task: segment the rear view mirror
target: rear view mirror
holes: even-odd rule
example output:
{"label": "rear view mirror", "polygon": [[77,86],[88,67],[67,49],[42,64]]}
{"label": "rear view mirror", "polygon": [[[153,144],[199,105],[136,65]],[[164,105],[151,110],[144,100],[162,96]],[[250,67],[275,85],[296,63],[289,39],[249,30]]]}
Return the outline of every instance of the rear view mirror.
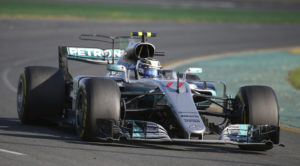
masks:
{"label": "rear view mirror", "polygon": [[202,68],[187,68],[183,73],[183,80],[187,80],[186,79],[187,74],[201,74],[203,72]]}
{"label": "rear view mirror", "polygon": [[184,72],[184,74],[190,73],[193,74],[199,74],[203,72],[202,68],[187,68]]}
{"label": "rear view mirror", "polygon": [[126,67],[122,65],[111,64],[107,64],[107,70],[109,71],[108,76],[111,77],[117,77],[121,78],[126,82],[128,82],[128,78],[127,71]]}

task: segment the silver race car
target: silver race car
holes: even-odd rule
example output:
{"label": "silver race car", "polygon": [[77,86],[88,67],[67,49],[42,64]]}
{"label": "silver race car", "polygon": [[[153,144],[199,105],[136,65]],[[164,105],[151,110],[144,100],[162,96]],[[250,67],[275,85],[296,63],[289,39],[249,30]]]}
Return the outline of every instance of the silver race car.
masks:
{"label": "silver race car", "polygon": [[[68,124],[74,126],[80,138],[89,141],[130,141],[159,142],[205,144],[229,144],[238,145],[241,149],[250,150],[267,150],[272,148],[274,144],[279,144],[279,115],[277,98],[272,88],[265,86],[242,86],[234,98],[229,97],[226,91],[226,85],[220,81],[202,81],[198,74],[202,72],[201,68],[188,68],[181,73],[168,69],[164,69],[155,56],[165,56],[163,52],[156,51],[155,46],[146,40],[150,37],[155,37],[156,33],[144,32],[134,32],[129,36],[114,37],[99,35],[81,35],[80,39],[106,42],[113,44],[111,49],[88,48],[64,46],[59,46],[59,68],[40,66],[30,66],[25,68],[19,79],[17,97],[17,109],[20,121],[26,124],[30,123],[37,124],[44,121],[49,121],[61,124]],[[107,66],[108,73],[103,77],[82,75],[74,77],[68,72],[68,60],[76,60],[91,63],[103,64]]]}

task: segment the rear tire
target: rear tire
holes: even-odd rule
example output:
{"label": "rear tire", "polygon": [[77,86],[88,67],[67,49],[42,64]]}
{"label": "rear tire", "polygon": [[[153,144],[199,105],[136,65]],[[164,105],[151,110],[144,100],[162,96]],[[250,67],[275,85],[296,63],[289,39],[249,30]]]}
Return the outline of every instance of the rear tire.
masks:
{"label": "rear tire", "polygon": [[57,119],[61,116],[64,105],[65,90],[64,77],[63,72],[57,68],[52,67],[36,66],[25,67],[23,74],[22,72],[20,76],[18,84],[17,99],[17,110],[19,119],[22,123],[27,124],[35,123],[44,119]]}
{"label": "rear tire", "polygon": [[77,97],[76,114],[75,126],[80,139],[88,141],[95,141],[99,133],[97,123],[98,120],[111,120],[116,121],[120,120],[120,91],[115,81],[104,78],[88,78],[81,81],[80,86]]}
{"label": "rear tire", "polygon": [[[240,88],[236,96],[235,101],[236,109],[235,107],[236,113],[236,118],[232,119],[232,123],[241,124],[264,125],[271,125],[276,127],[277,131],[271,135],[271,140],[274,144],[278,144],[279,142],[280,129],[279,128],[279,108],[277,98],[275,93],[272,88],[265,86],[246,86]],[[241,149],[245,149],[247,147],[240,146]]]}

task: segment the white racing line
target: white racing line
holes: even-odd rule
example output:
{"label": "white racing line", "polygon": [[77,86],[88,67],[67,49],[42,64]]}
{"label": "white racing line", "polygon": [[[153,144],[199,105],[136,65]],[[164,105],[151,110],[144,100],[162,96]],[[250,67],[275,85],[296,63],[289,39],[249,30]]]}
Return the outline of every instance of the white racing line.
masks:
{"label": "white racing line", "polygon": [[[12,65],[12,66],[5,68],[1,74],[1,76],[2,80],[8,89],[15,93],[17,93],[17,88],[9,81],[8,77],[9,73],[13,68],[25,63],[26,63],[33,60],[37,59],[41,59],[39,58],[35,58],[35,59],[31,59],[23,60],[17,62]],[[4,149],[0,148],[0,154],[1,152],[6,153],[20,156],[24,156],[28,154],[26,154],[14,151]]]}
{"label": "white racing line", "polygon": [[15,85],[11,83],[8,78],[8,75],[12,68],[16,67],[23,64],[36,60],[38,60],[42,59],[41,57],[37,57],[35,58],[27,59],[18,61],[16,62],[10,67],[5,68],[1,75],[2,80],[9,90],[10,90],[15,93],[17,93],[17,88],[14,86]]}
{"label": "white racing line", "polygon": [[17,88],[14,86],[12,84],[9,80],[8,78],[8,74],[11,68],[6,68],[2,73],[2,79],[4,83],[8,88],[9,89],[15,93],[17,93]]}
{"label": "white racing line", "polygon": [[[235,56],[233,55],[244,53],[256,51],[267,51],[274,50],[289,49],[299,47],[297,46],[291,46],[287,47],[283,47],[264,49],[253,49],[241,51],[237,51],[229,52],[214,54],[203,56],[201,56],[190,58],[184,60],[182,59],[178,60],[170,61],[162,65],[166,68],[172,68],[172,69],[185,64],[190,63],[197,60],[211,59],[216,58],[223,56]],[[8,74],[12,68],[13,67],[16,67],[22,64],[24,64],[34,60],[38,60],[43,58],[39,57],[36,57],[36,58],[27,59],[18,61],[13,64],[12,67],[5,68],[6,69],[2,72],[1,76],[4,83],[12,92],[17,93],[17,88],[10,82],[8,78]]]}
{"label": "white racing line", "polygon": [[294,50],[295,52],[298,51],[294,49],[299,49],[299,46],[285,46],[283,47],[266,48],[258,49],[252,49],[236,51],[231,51],[218,53],[214,54],[210,54],[199,56],[183,59],[176,60],[172,60],[161,65],[165,68],[175,69],[175,68],[191,63],[196,62],[194,61],[207,60],[216,59],[220,57],[223,57],[228,56],[226,57],[236,56],[242,54],[256,52],[272,51],[279,50]]}
{"label": "white racing line", "polygon": [[[195,57],[183,60],[178,60],[170,61],[162,65],[166,68],[170,68],[173,69],[179,66],[189,63],[199,60],[210,59],[227,56],[231,56],[238,55],[244,53],[254,52],[261,51],[268,51],[273,50],[271,51],[278,50],[289,50],[297,48],[299,48],[299,46],[291,46],[287,47],[279,47],[275,48],[259,49],[253,49],[241,51],[237,51],[221,53],[197,57]],[[1,76],[4,83],[12,92],[17,93],[17,88],[10,82],[8,78],[8,74],[12,68],[13,67],[16,67],[22,64],[35,60],[41,59],[40,57],[36,57],[38,58],[27,59],[16,62],[10,67],[4,69],[6,70],[3,71]],[[300,135],[300,130],[284,125],[280,125],[283,130],[289,131],[295,133],[299,133]],[[0,149],[0,151],[4,151],[2,150]]]}
{"label": "white racing line", "polygon": [[26,154],[13,151],[2,149],[0,147],[0,152],[2,152],[16,155],[25,156]]}
{"label": "white racing line", "polygon": [[[188,59],[180,60],[169,61],[169,62],[163,64],[163,67],[166,68],[174,69],[180,66],[188,64],[196,61],[213,59],[221,57],[228,56],[226,57],[240,55],[245,53],[260,52],[268,51],[283,50],[288,50],[298,54],[300,53],[300,48],[298,45],[296,46],[277,47],[273,48],[257,49],[253,49],[238,51],[227,52],[214,54],[207,55],[189,58]],[[294,133],[300,134],[300,129],[295,127],[289,126],[284,124],[280,124],[280,129],[283,130]]]}
{"label": "white racing line", "polygon": [[[15,93],[17,93],[17,88],[13,85],[12,84],[9,80],[8,77],[8,73],[10,72],[11,68],[9,67],[7,68],[3,71],[1,76],[4,83],[7,87],[9,89]],[[9,150],[3,149],[0,148],[0,152],[11,154],[15,155],[24,156],[27,154],[22,153]],[[12,65],[15,66],[17,65]]]}

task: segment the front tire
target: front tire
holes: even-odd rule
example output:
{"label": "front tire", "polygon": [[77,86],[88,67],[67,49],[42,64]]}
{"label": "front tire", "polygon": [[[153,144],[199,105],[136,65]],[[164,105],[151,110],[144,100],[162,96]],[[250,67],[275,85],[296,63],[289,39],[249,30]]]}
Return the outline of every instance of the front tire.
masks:
{"label": "front tire", "polygon": [[120,120],[120,91],[115,81],[104,78],[88,78],[81,81],[80,86],[77,97],[77,100],[75,126],[80,139],[88,141],[95,141],[97,136],[99,135],[98,126],[98,120],[109,120],[116,121]]}
{"label": "front tire", "polygon": [[[279,108],[277,98],[275,93],[272,88],[265,86],[245,86],[240,88],[236,96],[235,101],[236,118],[232,119],[232,123],[241,124],[264,125],[276,126],[276,131],[270,136],[270,140],[275,144],[279,143],[280,130],[279,127]],[[242,145],[240,148],[245,149]]]}

